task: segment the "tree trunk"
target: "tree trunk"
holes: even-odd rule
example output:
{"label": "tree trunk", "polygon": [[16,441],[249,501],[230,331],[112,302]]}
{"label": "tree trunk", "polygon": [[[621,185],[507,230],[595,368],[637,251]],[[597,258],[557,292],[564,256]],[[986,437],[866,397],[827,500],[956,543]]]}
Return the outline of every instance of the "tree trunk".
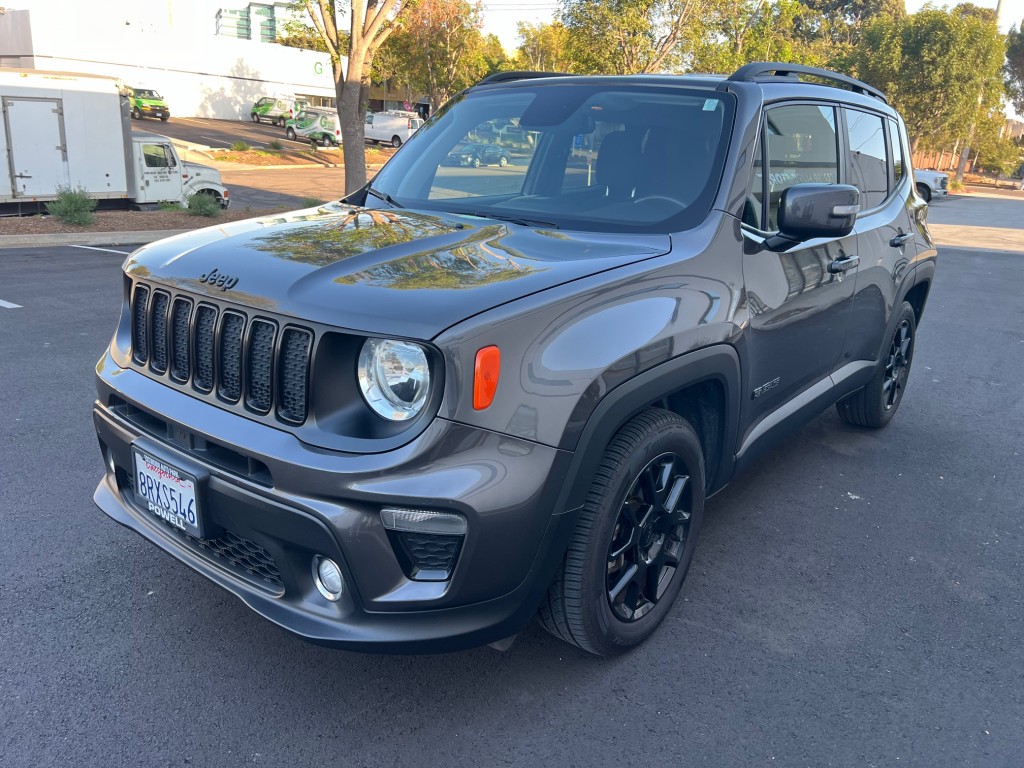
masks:
{"label": "tree trunk", "polygon": [[356,68],[350,59],[346,78],[338,87],[339,120],[343,137],[343,154],[345,169],[345,195],[350,194],[366,184],[367,178],[365,160],[365,120],[362,97],[361,66]]}

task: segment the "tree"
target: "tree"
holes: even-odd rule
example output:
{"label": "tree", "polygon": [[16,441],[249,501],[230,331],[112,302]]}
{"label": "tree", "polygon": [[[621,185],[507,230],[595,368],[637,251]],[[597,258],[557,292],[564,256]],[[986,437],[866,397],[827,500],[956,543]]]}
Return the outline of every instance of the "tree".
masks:
{"label": "tree", "polygon": [[1008,36],[1007,59],[1004,71],[1007,89],[1014,107],[1018,113],[1024,113],[1024,24],[1020,27],[1013,27]]}
{"label": "tree", "polygon": [[559,18],[568,34],[566,49],[574,70],[583,73],[624,74],[649,73],[680,68],[680,47],[689,27],[700,27],[700,13],[707,0],[563,0]]}
{"label": "tree", "polygon": [[400,0],[351,0],[348,10],[350,25],[347,39],[338,26],[339,10],[337,0],[303,0],[303,6],[330,55],[343,141],[345,168],[345,191],[350,194],[366,184],[364,117],[373,60],[377,50],[393,31],[393,22],[400,8]]}
{"label": "tree", "polygon": [[498,71],[506,58],[497,39],[485,38],[479,31],[482,24],[482,6],[462,0],[421,0],[408,8],[395,32],[386,45],[388,59],[393,62],[393,80],[428,96],[433,113],[456,92],[472,84],[491,71]]}
{"label": "tree", "polygon": [[540,23],[535,25],[520,21],[517,26],[520,43],[515,59],[517,68],[530,71],[555,72],[573,72],[571,61],[568,54],[568,31],[560,22],[555,21],[549,24]]}
{"label": "tree", "polygon": [[914,151],[920,148],[938,149],[968,142],[972,126],[980,120],[991,120],[1001,102],[1003,88],[1002,73],[1006,40],[998,31],[991,17],[961,6],[950,11],[927,8],[907,18],[880,15],[868,21],[852,58],[858,76],[884,91],[906,120]]}

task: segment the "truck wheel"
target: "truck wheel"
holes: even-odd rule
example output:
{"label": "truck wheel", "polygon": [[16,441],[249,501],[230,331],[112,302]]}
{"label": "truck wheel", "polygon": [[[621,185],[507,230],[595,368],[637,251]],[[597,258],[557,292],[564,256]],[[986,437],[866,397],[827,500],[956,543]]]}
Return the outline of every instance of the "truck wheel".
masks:
{"label": "truck wheel", "polygon": [[259,124],[261,121],[260,117],[257,113],[253,112],[252,114],[251,112],[251,119],[254,123]]}
{"label": "truck wheel", "polygon": [[916,187],[918,194],[926,203],[930,203],[932,196],[930,188],[922,182],[916,183]]}
{"label": "truck wheel", "polygon": [[401,146],[402,142],[401,138],[396,135],[392,137],[391,144],[394,148],[398,148]]}
{"label": "truck wheel", "polygon": [[325,134],[321,136],[320,143],[322,147],[330,147],[333,143],[329,135]]}
{"label": "truck wheel", "polygon": [[649,637],[671,609],[692,560],[703,518],[704,496],[704,461],[700,441],[689,423],[671,411],[651,408],[636,416],[618,432],[607,447],[579,517],[560,572],[540,608],[540,622],[550,633],[597,656],[622,653]]}
{"label": "truck wheel", "polygon": [[909,302],[904,301],[900,309],[895,329],[888,345],[877,365],[871,381],[862,389],[848,396],[836,404],[839,416],[848,423],[869,428],[881,428],[889,422],[898,408],[905,390],[912,362],[916,332],[916,316]]}
{"label": "truck wheel", "polygon": [[169,120],[169,115],[166,115],[162,117],[159,119],[163,122],[168,122]]}
{"label": "truck wheel", "polygon": [[131,116],[133,119],[138,120],[142,119],[142,113],[137,107],[132,109]]}
{"label": "truck wheel", "polygon": [[296,140],[296,135],[294,129],[288,126],[285,133],[287,139],[294,141]]}

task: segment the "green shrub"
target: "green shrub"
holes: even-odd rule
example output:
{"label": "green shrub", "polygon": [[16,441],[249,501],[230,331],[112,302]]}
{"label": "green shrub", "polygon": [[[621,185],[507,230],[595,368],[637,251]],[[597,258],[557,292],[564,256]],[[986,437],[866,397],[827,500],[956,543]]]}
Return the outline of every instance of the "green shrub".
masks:
{"label": "green shrub", "polygon": [[164,201],[159,203],[159,209],[162,211],[167,211],[172,212],[177,211],[181,211],[182,207],[179,203],[175,202],[168,201]]}
{"label": "green shrub", "polygon": [[47,211],[65,223],[78,226],[87,226],[93,223],[93,212],[96,208],[97,202],[89,197],[88,192],[82,187],[75,188],[59,186],[57,190],[57,200],[46,204]]}
{"label": "green shrub", "polygon": [[213,218],[219,215],[221,208],[215,196],[207,193],[199,192],[188,197],[188,213],[191,215]]}
{"label": "green shrub", "polygon": [[301,202],[301,207],[305,208],[309,207],[313,207],[323,205],[325,201],[318,198],[310,197],[304,197]]}
{"label": "green shrub", "polygon": [[284,144],[279,140],[275,139],[268,142],[267,147],[272,150],[279,151],[284,149]]}
{"label": "green shrub", "polygon": [[230,148],[233,151],[247,151],[251,149],[250,145],[244,141],[239,140],[233,143]]}

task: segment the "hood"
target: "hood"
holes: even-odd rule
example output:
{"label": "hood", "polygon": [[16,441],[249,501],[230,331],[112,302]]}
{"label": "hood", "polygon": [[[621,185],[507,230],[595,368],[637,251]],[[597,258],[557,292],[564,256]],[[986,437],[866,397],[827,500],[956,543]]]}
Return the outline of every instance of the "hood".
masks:
{"label": "hood", "polygon": [[220,171],[210,166],[205,165],[188,161],[182,161],[183,171],[192,178],[196,177],[221,181],[221,176]]}
{"label": "hood", "polygon": [[184,234],[141,247],[126,262],[126,272],[134,278],[165,284],[179,290],[364,333],[428,339],[467,317],[544,289],[670,251],[668,235],[624,235],[567,232],[533,228],[474,217],[414,212],[404,209],[365,209],[336,203],[289,214],[252,219]]}

